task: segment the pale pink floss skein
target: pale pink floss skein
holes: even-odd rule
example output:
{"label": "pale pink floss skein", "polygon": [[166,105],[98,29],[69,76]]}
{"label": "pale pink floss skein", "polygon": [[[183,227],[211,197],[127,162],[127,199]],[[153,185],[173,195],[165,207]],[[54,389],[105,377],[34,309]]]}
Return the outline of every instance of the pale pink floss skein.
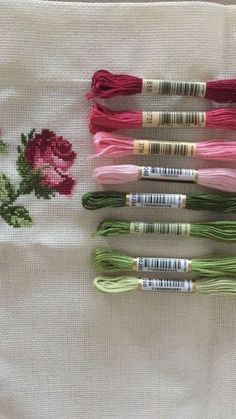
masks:
{"label": "pale pink floss skein", "polygon": [[[223,191],[230,192],[236,192],[236,170],[232,169],[222,168],[210,168],[206,169],[199,169],[197,172],[198,174],[196,183],[202,186]],[[126,183],[139,180],[140,178],[140,167],[135,165],[115,165],[111,166],[105,166],[94,169],[92,177],[96,183],[105,184],[115,184]],[[175,180],[181,183],[181,178]],[[164,180],[168,182],[168,177]]]}
{"label": "pale pink floss skein", "polygon": [[223,191],[236,193],[236,170],[232,169],[220,168],[213,168],[211,169],[202,169],[198,171],[198,179],[197,183],[200,185],[211,188],[220,190]]}
{"label": "pale pink floss skein", "polygon": [[125,183],[134,181],[138,180],[139,176],[139,167],[134,165],[117,165],[113,166],[108,166],[98,167],[93,170],[92,178],[96,183],[105,184],[114,184]]}
{"label": "pale pink floss skein", "polygon": [[[124,156],[133,155],[134,153],[134,138],[130,137],[120,136],[112,133],[102,132],[97,132],[93,137],[93,143],[95,147],[96,153],[88,158],[95,158],[103,156],[113,157],[112,158]],[[198,143],[195,143],[196,151],[195,157],[208,160],[213,160],[232,161],[236,159],[236,141],[223,141],[225,140],[216,140],[202,141]],[[148,141],[144,139],[143,141]]]}
{"label": "pale pink floss skein", "polygon": [[[104,129],[104,128],[108,131],[112,131],[117,129],[130,128],[143,128],[143,115],[142,111],[129,110],[127,111],[114,111],[98,103],[94,103],[91,108],[89,116],[89,128],[92,133],[95,133]],[[221,108],[206,112],[206,119],[205,128],[223,128],[236,130],[236,108]],[[181,127],[181,124],[178,126]]]}

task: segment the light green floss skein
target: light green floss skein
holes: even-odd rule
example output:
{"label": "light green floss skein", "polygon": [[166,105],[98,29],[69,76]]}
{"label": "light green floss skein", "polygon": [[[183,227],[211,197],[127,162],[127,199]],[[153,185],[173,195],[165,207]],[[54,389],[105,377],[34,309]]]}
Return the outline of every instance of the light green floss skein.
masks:
{"label": "light green floss skein", "polygon": [[[231,278],[212,278],[210,279],[203,279],[195,280],[194,285],[193,292],[208,295],[236,295],[236,280]],[[126,276],[122,276],[115,278],[108,278],[100,276],[94,279],[93,284],[95,288],[104,293],[114,294],[132,291],[139,289],[139,279],[134,277]]]}
{"label": "light green floss skein", "polygon": [[[132,271],[134,266],[134,258],[126,254],[110,248],[96,247],[92,253],[92,261],[96,269],[101,272],[113,273],[121,271]],[[231,256],[229,257],[213,257],[197,258],[191,259],[191,268],[192,272],[197,273],[206,277],[219,277],[225,275],[236,276],[236,257]]]}
{"label": "light green floss skein", "polygon": [[[215,221],[211,222],[195,223],[190,224],[190,236],[198,238],[206,238],[218,241],[227,242],[236,242],[236,221]],[[119,220],[105,220],[97,226],[96,234],[103,237],[114,236],[124,234],[130,234],[130,229],[131,221]],[[171,223],[168,224],[171,225]],[[181,225],[181,223],[178,224]]]}

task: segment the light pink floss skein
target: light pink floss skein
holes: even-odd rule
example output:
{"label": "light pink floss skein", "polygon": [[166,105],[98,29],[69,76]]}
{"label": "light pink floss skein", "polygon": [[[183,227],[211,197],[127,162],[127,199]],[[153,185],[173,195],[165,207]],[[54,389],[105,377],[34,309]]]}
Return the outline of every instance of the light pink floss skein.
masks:
{"label": "light pink floss skein", "polygon": [[[93,143],[96,153],[89,158],[97,158],[102,156],[115,158],[118,157],[133,155],[140,155],[140,153],[135,153],[134,144],[135,138],[117,135],[113,133],[101,132],[97,132],[93,137]],[[233,161],[236,160],[236,141],[225,141],[220,139],[218,140],[213,140],[203,141],[196,143],[192,143],[195,148],[195,153],[192,157],[209,160]],[[151,144],[156,142],[160,144],[166,144],[167,146],[173,144],[173,142],[167,141],[160,141],[142,139],[138,141],[148,144],[150,142]],[[151,155],[176,155],[183,156],[183,153],[171,152],[165,152],[165,147],[163,152],[157,153],[147,153]],[[185,147],[186,143],[178,143],[174,142],[174,144]]]}
{"label": "light pink floss skein", "polygon": [[207,168],[209,169],[204,169],[198,170],[198,179],[197,183],[200,185],[211,188],[216,189],[223,191],[235,193],[236,191],[236,170],[232,169],[224,168],[213,168],[211,169]]}
{"label": "light pink floss skein", "polygon": [[[236,193],[236,170],[225,168],[212,168],[195,170],[191,169],[161,168],[163,167],[155,168],[145,168],[147,169],[158,169],[159,177],[157,178],[151,176],[149,177],[142,176],[142,168],[135,165],[114,165],[112,166],[108,166],[98,167],[93,170],[92,178],[96,183],[103,184],[115,184],[126,183],[143,179],[161,181],[165,181],[188,182],[196,183],[202,186],[223,191]],[[154,170],[155,174],[158,170]]]}
{"label": "light pink floss skein", "polygon": [[114,184],[125,183],[135,181],[139,179],[139,167],[135,165],[115,165],[113,166],[108,166],[98,167],[93,170],[92,178],[96,183],[105,184]]}

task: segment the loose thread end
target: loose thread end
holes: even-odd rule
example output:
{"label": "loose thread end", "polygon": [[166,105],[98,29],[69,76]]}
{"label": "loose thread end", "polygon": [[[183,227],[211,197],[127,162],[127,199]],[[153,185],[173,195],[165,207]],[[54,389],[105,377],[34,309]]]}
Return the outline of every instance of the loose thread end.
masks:
{"label": "loose thread end", "polygon": [[213,80],[207,81],[206,85],[206,89],[205,98],[219,103],[232,102],[236,102],[236,79],[223,79],[219,80]]}
{"label": "loose thread end", "polygon": [[114,236],[122,234],[126,234],[130,232],[130,223],[129,221],[115,220],[103,220],[98,226],[96,231],[96,235],[104,237]]}
{"label": "loose thread end", "polygon": [[126,206],[126,193],[122,192],[102,191],[97,191],[95,192],[89,192],[83,195],[82,199],[82,203],[83,207],[89,210],[95,210],[100,208],[109,207],[121,207]]}
{"label": "loose thread end", "polygon": [[93,286],[98,290],[104,293],[120,293],[132,291],[137,290],[139,287],[139,279],[134,277],[124,276],[119,277],[115,278],[108,278],[100,276],[101,277],[96,277],[93,282]]}
{"label": "loose thread end", "polygon": [[102,247],[98,247],[93,250],[91,257],[92,262],[96,269],[101,272],[108,272],[113,273],[119,271],[128,271],[132,270],[133,264],[133,258],[124,253],[123,253],[111,248]]}
{"label": "loose thread end", "polygon": [[105,98],[107,99],[115,96],[122,95],[130,95],[134,94],[141,93],[142,89],[142,79],[138,77],[130,75],[124,74],[114,74],[106,70],[101,69],[95,72],[92,78],[91,92],[87,93],[87,100],[96,97]]}

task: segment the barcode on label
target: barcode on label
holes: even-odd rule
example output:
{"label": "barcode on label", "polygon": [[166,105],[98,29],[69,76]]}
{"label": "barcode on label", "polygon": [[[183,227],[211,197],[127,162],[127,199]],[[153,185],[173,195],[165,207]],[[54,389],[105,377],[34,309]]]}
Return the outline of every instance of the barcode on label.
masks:
{"label": "barcode on label", "polygon": [[195,144],[173,143],[167,143],[149,142],[149,150],[148,154],[167,155],[189,156],[194,156],[195,150]]}
{"label": "barcode on label", "polygon": [[140,280],[141,286],[141,290],[148,291],[163,291],[182,292],[192,292],[193,290],[193,282],[190,280],[184,280],[162,279],[150,279],[144,278]]}
{"label": "barcode on label", "polygon": [[195,156],[196,147],[196,143],[185,143],[167,142],[163,141],[157,142],[158,141],[140,140],[134,140],[134,154],[140,155],[156,155],[183,156],[187,156],[191,157]]}
{"label": "barcode on label", "polygon": [[133,234],[152,234],[161,235],[184,236],[189,236],[190,234],[190,224],[180,223],[155,223],[137,222],[133,222],[131,223],[130,224],[130,233]]}
{"label": "barcode on label", "polygon": [[143,127],[200,127],[204,127],[205,125],[206,116],[205,112],[164,112],[149,111],[145,111],[143,114]]}
{"label": "barcode on label", "polygon": [[195,182],[197,173],[197,171],[192,169],[171,168],[159,167],[142,167],[141,170],[141,177],[142,179],[165,180],[176,180],[190,182]]}
{"label": "barcode on label", "polygon": [[206,83],[202,82],[185,82],[175,81],[153,80],[149,80],[143,79],[142,88],[142,92],[149,94],[170,95],[190,96],[195,97],[205,97],[206,89]]}
{"label": "barcode on label", "polygon": [[142,272],[148,271],[177,272],[188,272],[189,268],[189,260],[187,259],[164,258],[149,257],[138,257],[136,260],[136,265],[137,271]]}
{"label": "barcode on label", "polygon": [[177,194],[162,194],[154,193],[138,194],[132,193],[128,195],[127,194],[126,201],[128,206],[145,207],[149,207],[172,208],[184,208],[185,206],[186,197],[185,195]]}

